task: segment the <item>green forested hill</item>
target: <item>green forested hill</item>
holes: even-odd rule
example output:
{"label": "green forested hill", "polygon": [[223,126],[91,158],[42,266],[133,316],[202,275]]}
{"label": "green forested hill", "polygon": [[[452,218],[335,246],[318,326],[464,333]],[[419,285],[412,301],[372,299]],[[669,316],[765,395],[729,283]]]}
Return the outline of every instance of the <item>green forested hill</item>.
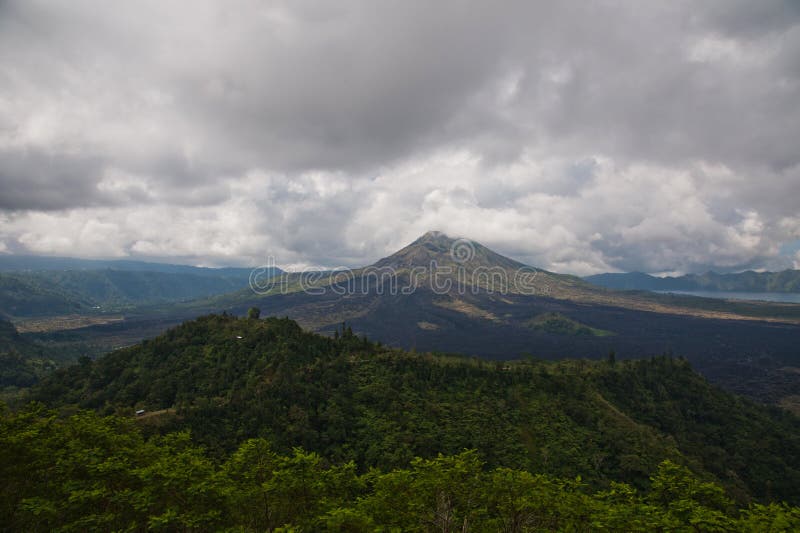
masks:
{"label": "green forested hill", "polygon": [[206,297],[235,291],[247,286],[249,271],[242,269],[203,269],[186,267],[189,272],[131,271],[111,269],[97,270],[65,270],[0,273],[0,313],[13,317],[50,316],[62,314],[85,312],[116,311],[140,305],[159,304]]}
{"label": "green forested hill", "polygon": [[490,363],[453,356],[424,355],[384,349],[345,331],[337,340],[307,333],[290,320],[271,318],[260,320],[211,315],[184,324],[153,340],[57,372],[32,392],[32,397],[56,407],[80,406],[106,413],[130,414],[139,407],[150,411],[141,421],[148,432],[186,429],[216,457],[225,457],[247,438],[265,437],[278,453],[287,454],[298,445],[338,465],[352,460],[358,470],[406,468],[415,457],[429,458],[473,448],[488,468],[505,467],[571,479],[578,476],[594,490],[605,490],[620,481],[646,491],[651,477],[665,459],[686,466],[703,479],[720,481],[731,497],[743,503],[751,498],[800,503],[800,420],[788,413],[759,406],[711,386],[682,360],[660,357],[643,361]]}
{"label": "green forested hill", "polygon": [[11,322],[0,319],[0,394],[7,389],[12,391],[19,387],[27,387],[37,382],[39,378],[55,369],[57,365],[55,361],[43,355],[41,348],[21,337]]}
{"label": "green forested hill", "polygon": [[68,293],[61,289],[48,280],[29,275],[16,275],[0,274],[0,317],[17,317],[68,314],[79,312],[88,308],[90,303],[86,298],[81,298],[77,295]]}
{"label": "green forested hill", "polygon": [[432,532],[651,531],[797,531],[800,526],[800,508],[774,503],[737,507],[717,484],[699,478],[685,467],[665,459],[653,473],[646,492],[624,483],[612,483],[604,490],[593,489],[578,478],[567,479],[510,468],[489,468],[474,450],[427,459],[417,458],[400,468],[359,473],[355,463],[331,463],[319,455],[296,448],[290,453],[277,453],[264,438],[248,439],[225,458],[213,459],[184,432],[146,439],[131,418],[104,417],[85,411],[64,419],[36,405],[15,414],[0,408],[0,531],[65,531],[320,531],[343,532],[395,531]]}

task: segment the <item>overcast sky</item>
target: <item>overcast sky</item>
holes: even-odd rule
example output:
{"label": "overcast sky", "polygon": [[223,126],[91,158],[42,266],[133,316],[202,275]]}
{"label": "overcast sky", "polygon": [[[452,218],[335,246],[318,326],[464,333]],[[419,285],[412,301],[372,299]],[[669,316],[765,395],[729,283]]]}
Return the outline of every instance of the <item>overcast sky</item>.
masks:
{"label": "overcast sky", "polygon": [[800,2],[753,0],[629,2],[387,2],[137,1],[0,1],[0,252],[95,257],[132,257],[211,265],[254,265],[273,255],[279,267],[354,266],[374,262],[431,229],[474,239],[528,264],[581,275],[605,271],[675,272],[800,267]]}

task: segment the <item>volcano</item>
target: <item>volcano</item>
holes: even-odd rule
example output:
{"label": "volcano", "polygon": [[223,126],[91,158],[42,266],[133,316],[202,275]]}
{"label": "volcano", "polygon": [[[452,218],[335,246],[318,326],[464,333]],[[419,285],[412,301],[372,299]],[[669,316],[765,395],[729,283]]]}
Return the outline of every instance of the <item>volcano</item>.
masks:
{"label": "volcano", "polygon": [[[772,344],[779,352],[786,343],[795,343],[785,337],[790,331],[796,336],[800,319],[800,306],[752,303],[729,305],[722,301],[634,291],[617,291],[595,286],[577,277],[550,272],[506,257],[473,240],[430,230],[402,249],[367,266],[357,269],[323,273],[315,272],[285,273],[263,285],[189,306],[196,313],[226,311],[243,315],[249,307],[259,307],[264,315],[289,316],[306,328],[331,335],[345,321],[357,332],[375,340],[405,348],[462,353],[508,359],[529,355],[551,358],[583,356],[600,358],[613,350],[622,356],[652,355],[667,351],[715,357],[730,352],[732,342],[737,350],[768,350]],[[755,328],[757,333],[744,333]]]}
{"label": "volcano", "polygon": [[[620,291],[595,286],[577,277],[550,272],[506,257],[471,239],[429,231],[395,253],[362,268],[330,272],[295,272],[261,280],[254,270],[251,287],[232,294],[156,309],[162,323],[173,323],[207,313],[227,312],[244,316],[250,307],[259,307],[263,316],[291,317],[306,329],[333,336],[345,321],[355,333],[389,345],[421,351],[457,353],[502,360],[535,357],[548,359],[571,358],[605,358],[612,351],[620,358],[649,356],[670,353],[686,356],[698,370],[732,390],[762,398],[761,390],[776,390],[770,383],[778,383],[782,394],[800,395],[800,380],[787,378],[787,369],[800,368],[795,342],[800,332],[800,305],[751,302],[738,302],[636,291]],[[129,318],[119,327],[135,328],[138,321],[154,320],[152,312]],[[752,375],[759,375],[764,387],[753,387]]]}

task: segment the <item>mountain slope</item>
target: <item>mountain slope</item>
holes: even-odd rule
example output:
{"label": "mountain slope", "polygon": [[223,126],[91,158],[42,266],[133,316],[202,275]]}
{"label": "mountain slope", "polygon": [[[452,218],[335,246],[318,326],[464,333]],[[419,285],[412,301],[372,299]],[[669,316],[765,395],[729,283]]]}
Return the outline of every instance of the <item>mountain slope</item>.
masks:
{"label": "mountain slope", "polygon": [[638,272],[628,273],[608,273],[589,276],[583,279],[593,284],[613,289],[633,290],[684,291],[719,291],[742,292],[771,292],[794,293],[800,292],[800,270],[786,270],[779,272],[760,272],[748,271],[740,273],[720,274],[713,272],[708,272],[704,274],[689,274],[677,277],[658,277]]}
{"label": "mountain slope", "polygon": [[117,259],[105,260],[23,255],[10,255],[2,254],[0,258],[0,272],[44,272],[85,270],[89,271],[108,270],[119,270],[133,272],[158,272],[178,274],[189,274],[206,275],[214,277],[221,275],[234,276],[239,276],[246,279],[252,269],[248,268],[225,267],[219,268],[199,267],[188,265],[149,262],[124,259]]}
{"label": "mountain slope", "polygon": [[646,487],[649,475],[664,458],[682,462],[702,474],[717,477],[739,500],[752,496],[800,501],[800,420],[788,414],[758,406],[710,386],[683,361],[663,357],[638,362],[486,363],[459,357],[435,357],[384,349],[352,334],[346,327],[336,340],[304,332],[296,323],[285,319],[239,319],[229,316],[207,316],[180,326],[151,341],[57,372],[34,390],[32,397],[58,407],[74,404],[107,412],[130,412],[137,407],[164,413],[147,422],[166,429],[190,428],[197,439],[216,450],[230,449],[247,436],[267,436],[280,451],[299,445],[338,462],[352,459],[362,466],[401,467],[416,455],[428,457],[475,447],[489,466],[512,466],[569,477],[580,475],[599,487],[615,479]]}
{"label": "mountain slope", "polygon": [[0,274],[0,317],[22,317],[67,314],[87,311],[91,305],[91,301],[68,292],[60,288],[45,278],[24,275],[20,276]]}
{"label": "mountain slope", "polygon": [[[224,310],[241,316],[252,306],[260,307],[265,314],[289,317],[298,321],[302,327],[329,334],[344,320],[357,331],[391,345],[411,349],[464,353],[497,359],[517,358],[528,354],[550,359],[569,357],[601,358],[613,350],[623,359],[669,353],[685,355],[700,372],[728,389],[773,404],[800,397],[800,357],[795,346],[800,330],[800,305],[738,302],[665,294],[622,292],[596,287],[576,277],[556,274],[522,264],[495,253],[473,241],[451,238],[438,232],[429,232],[398,252],[365,268],[335,273],[286,273],[252,289],[172,307],[171,314],[186,318]],[[603,335],[566,335],[551,328],[536,328],[536,324],[553,313]]]}
{"label": "mountain slope", "polygon": [[232,292],[247,286],[249,279],[249,270],[230,270],[196,269],[187,266],[187,272],[163,272],[152,270],[65,270],[0,273],[0,313],[16,318],[42,316],[54,316],[75,313],[92,313],[130,309],[135,306],[152,305],[207,297]]}
{"label": "mountain slope", "polygon": [[664,290],[691,290],[687,284],[682,283],[674,278],[666,277],[662,278],[639,272],[632,272],[628,273],[604,273],[592,275],[582,278],[586,281],[592,284],[610,289],[625,290],[645,290],[649,291]]}
{"label": "mountain slope", "polygon": [[[427,290],[445,298],[457,298],[464,295],[479,297],[483,294],[555,299],[589,305],[613,306],[631,310],[707,318],[774,321],[800,324],[800,305],[794,304],[751,302],[728,302],[696,297],[614,291],[593,285],[575,276],[558,274],[525,265],[496,253],[474,241],[449,237],[432,230],[401,250],[366,267],[346,271],[322,273],[315,272],[287,273],[268,281],[261,287],[255,286],[236,293],[190,304],[189,308],[201,310],[230,309],[254,305],[268,297],[301,293],[309,297],[307,303],[312,305],[315,297],[333,294],[343,303],[347,299],[355,300],[373,293],[383,296],[407,296],[419,290]],[[302,316],[293,316],[308,326],[319,328],[336,323],[343,313],[337,313],[326,320],[323,313],[316,313],[315,322],[308,321]]]}
{"label": "mountain slope", "polygon": [[[513,359],[528,355],[551,359],[570,357],[604,358],[612,349],[621,358],[644,357],[665,353],[685,355],[706,377],[730,390],[772,404],[800,399],[800,355],[795,348],[800,330],[800,305],[751,303],[645,293],[625,293],[593,286],[578,278],[544,271],[506,258],[473,241],[451,238],[438,232],[429,232],[398,252],[367,267],[345,272],[311,273],[284,273],[277,277],[256,276],[253,288],[196,301],[164,305],[127,314],[124,321],[79,330],[88,342],[117,346],[133,343],[181,321],[208,313],[224,311],[243,316],[251,306],[260,307],[265,314],[294,318],[302,327],[331,335],[340,322],[347,321],[358,332],[391,345],[409,349],[464,353],[497,359]],[[552,321],[557,315],[560,328]]]}
{"label": "mountain slope", "polygon": [[27,387],[33,385],[43,376],[54,370],[58,364],[52,360],[44,357],[41,348],[19,335],[13,324],[0,318],[0,393],[6,388]]}

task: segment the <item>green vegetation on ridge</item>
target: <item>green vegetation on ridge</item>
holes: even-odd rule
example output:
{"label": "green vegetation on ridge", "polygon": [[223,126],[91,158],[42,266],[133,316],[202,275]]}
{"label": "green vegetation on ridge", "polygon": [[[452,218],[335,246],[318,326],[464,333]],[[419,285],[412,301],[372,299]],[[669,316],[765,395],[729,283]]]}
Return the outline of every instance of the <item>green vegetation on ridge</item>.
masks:
{"label": "green vegetation on ridge", "polygon": [[19,387],[27,387],[33,385],[43,376],[54,370],[57,366],[56,362],[44,356],[39,348],[20,336],[13,324],[0,318],[0,394],[4,394],[8,391],[12,392]]}
{"label": "green vegetation on ridge", "polygon": [[603,490],[593,490],[578,478],[567,479],[510,468],[487,468],[476,451],[413,460],[399,468],[359,473],[354,463],[333,463],[297,447],[289,453],[277,453],[266,439],[246,439],[233,452],[218,460],[211,457],[184,432],[145,438],[133,419],[82,412],[64,419],[35,405],[16,414],[0,408],[0,510],[0,529],[11,531],[339,531],[491,532],[578,531],[796,531],[800,526],[800,509],[782,504],[755,504],[737,508],[719,485],[700,479],[683,466],[664,460],[653,472],[646,492],[623,483],[613,483]]}
{"label": "green vegetation on ridge", "polygon": [[552,333],[562,335],[585,336],[595,336],[599,337],[613,335],[613,332],[591,327],[569,318],[560,313],[548,312],[533,317],[527,324],[530,327]]}
{"label": "green vegetation on ridge", "polygon": [[216,457],[225,457],[247,438],[266,437],[278,453],[287,454],[298,445],[338,465],[352,460],[362,472],[374,466],[383,470],[405,468],[415,456],[431,459],[441,453],[451,455],[474,448],[488,468],[512,468],[569,479],[579,476],[593,489],[606,490],[616,481],[647,491],[651,475],[665,459],[688,467],[703,479],[719,481],[735,501],[772,500],[800,501],[800,421],[792,414],[759,406],[711,386],[682,360],[662,357],[647,360],[593,363],[589,361],[489,363],[473,359],[414,354],[380,347],[345,330],[336,340],[305,332],[291,320],[272,318],[260,320],[211,315],[186,323],[157,338],[55,373],[32,392],[32,398],[66,409],[75,406],[107,413],[132,414],[134,409],[175,409],[142,421],[149,433],[186,429]]}

